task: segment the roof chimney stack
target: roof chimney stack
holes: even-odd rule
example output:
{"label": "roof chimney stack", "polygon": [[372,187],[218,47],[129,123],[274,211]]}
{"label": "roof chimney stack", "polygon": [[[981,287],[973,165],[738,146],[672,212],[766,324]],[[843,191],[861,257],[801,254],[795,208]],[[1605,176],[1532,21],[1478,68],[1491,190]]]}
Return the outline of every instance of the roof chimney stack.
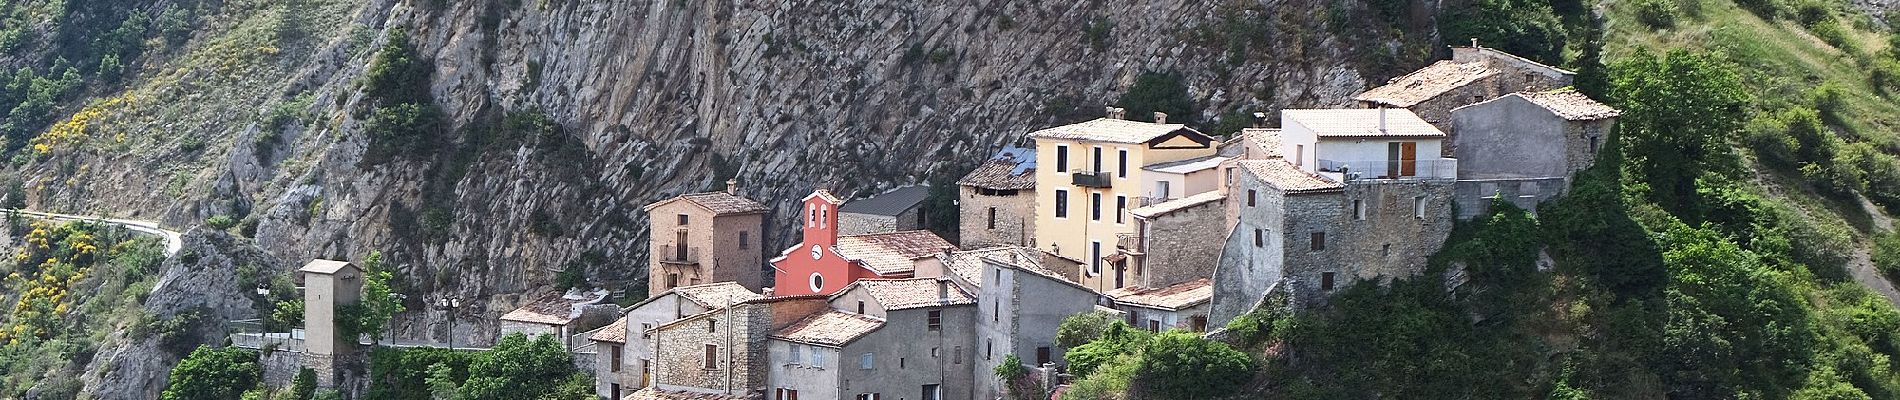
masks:
{"label": "roof chimney stack", "polygon": [[1159,124],[1166,124],[1168,115],[1167,113],[1157,111],[1153,113],[1154,119],[1154,123]]}
{"label": "roof chimney stack", "polygon": [[1386,107],[1380,107],[1378,113],[1378,120],[1379,124],[1378,127],[1380,135],[1384,135],[1388,134],[1387,116]]}
{"label": "roof chimney stack", "polygon": [[1123,108],[1110,106],[1106,108],[1106,117],[1110,119],[1125,119],[1125,109]]}
{"label": "roof chimney stack", "polygon": [[1252,126],[1255,128],[1266,128],[1267,117],[1267,113],[1263,112],[1252,112],[1253,122]]}
{"label": "roof chimney stack", "polygon": [[948,297],[948,286],[949,284],[946,280],[940,279],[937,280],[938,286],[938,297],[939,301],[947,301]]}
{"label": "roof chimney stack", "polygon": [[736,178],[734,179],[728,179],[726,182],[726,187],[725,192],[729,195],[737,195],[737,182]]}
{"label": "roof chimney stack", "polygon": [[1479,48],[1479,43],[1478,39],[1474,37],[1470,39],[1472,48],[1475,49]]}

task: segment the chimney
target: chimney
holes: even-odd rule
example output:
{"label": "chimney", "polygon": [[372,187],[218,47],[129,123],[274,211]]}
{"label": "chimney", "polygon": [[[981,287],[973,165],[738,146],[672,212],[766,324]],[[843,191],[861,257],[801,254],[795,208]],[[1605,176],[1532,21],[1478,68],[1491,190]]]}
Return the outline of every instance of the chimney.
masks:
{"label": "chimney", "polygon": [[1470,38],[1471,46],[1471,48],[1476,49],[1480,48],[1479,44],[1479,40],[1476,38]]}
{"label": "chimney", "polygon": [[1106,117],[1110,119],[1125,119],[1125,109],[1123,108],[1110,106],[1106,108]]}
{"label": "chimney", "polygon": [[1379,123],[1378,128],[1381,135],[1388,135],[1387,124],[1386,107],[1380,107],[1378,110],[1378,121]]}
{"label": "chimney", "polygon": [[1154,123],[1159,124],[1166,124],[1168,114],[1161,112],[1153,112],[1154,119]]}
{"label": "chimney", "polygon": [[938,299],[941,301],[947,301],[949,288],[948,287],[949,284],[946,280],[940,279],[937,280],[938,286]]}
{"label": "chimney", "polygon": [[1266,128],[1267,117],[1267,113],[1263,112],[1256,112],[1252,113],[1253,121],[1253,128]]}
{"label": "chimney", "polygon": [[738,183],[736,179],[728,179],[726,182],[726,187],[725,192],[729,195],[737,196],[737,183]]}

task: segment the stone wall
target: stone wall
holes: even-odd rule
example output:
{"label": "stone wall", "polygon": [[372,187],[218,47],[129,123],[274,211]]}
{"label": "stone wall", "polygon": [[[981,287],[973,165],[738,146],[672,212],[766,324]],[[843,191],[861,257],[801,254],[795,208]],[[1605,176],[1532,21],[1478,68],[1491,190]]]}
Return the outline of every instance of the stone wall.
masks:
{"label": "stone wall", "polygon": [[[1227,221],[1231,223],[1213,278],[1214,291],[1210,315],[1210,324],[1219,325],[1250,310],[1269,289],[1284,277],[1285,253],[1290,249],[1286,244],[1293,236],[1286,232],[1286,196],[1279,191],[1257,189],[1256,206],[1248,207],[1244,202],[1245,195],[1231,195],[1223,202]],[[1231,174],[1232,188],[1229,193],[1244,193],[1245,188],[1269,188],[1266,184],[1251,173]],[[1261,243],[1255,244],[1254,237],[1256,230],[1261,236]]]}
{"label": "stone wall", "polygon": [[1461,220],[1467,220],[1490,212],[1493,199],[1502,198],[1519,207],[1534,213],[1542,202],[1567,193],[1570,183],[1567,177],[1548,177],[1542,178],[1460,180],[1455,184],[1454,193],[1457,208],[1456,217]]}
{"label": "stone wall", "polygon": [[[971,249],[1003,245],[1034,247],[1036,192],[1032,190],[1023,190],[1014,195],[1004,196],[980,195],[974,187],[960,186],[960,248]],[[990,228],[989,216],[991,208],[995,210],[994,230]]]}
{"label": "stone wall", "polygon": [[[1334,273],[1335,288],[1339,288],[1350,271],[1340,261],[1344,243],[1339,238],[1347,214],[1347,203],[1343,192],[1324,192],[1286,196],[1284,206],[1284,223],[1279,232],[1283,240],[1283,287],[1298,295],[1295,302],[1304,304],[1320,301],[1329,291],[1322,289],[1322,277],[1327,273]],[[1316,251],[1312,245],[1316,233],[1324,234],[1324,247]],[[1244,299],[1249,302],[1258,302],[1257,297]]]}
{"label": "stone wall", "polygon": [[[1334,279],[1337,288],[1357,280],[1408,277],[1422,273],[1428,258],[1439,250],[1452,229],[1453,181],[1448,180],[1367,180],[1350,183],[1346,186],[1347,215],[1337,233],[1329,236],[1329,249],[1337,252],[1336,262],[1345,270]],[[1356,215],[1352,208],[1356,202],[1362,209]]]}
{"label": "stone wall", "polygon": [[[893,310],[886,312],[884,326],[844,346],[839,352],[836,366],[839,370],[841,393],[846,400],[857,394],[876,393],[880,399],[916,398],[921,392],[922,385],[939,384],[945,399],[969,399],[973,376],[970,361],[954,359],[954,348],[970,346],[976,306],[957,306]],[[940,311],[941,328],[935,331],[928,330],[928,313],[931,309]],[[863,356],[871,355],[871,368],[863,368]]]}
{"label": "stone wall", "polygon": [[[659,293],[668,289],[666,276],[679,273],[678,286],[732,281],[757,292],[764,286],[765,243],[762,239],[763,214],[717,215],[688,201],[676,201],[651,210],[649,245],[649,293]],[[686,256],[693,264],[666,261],[679,258],[675,246],[686,247]],[[680,215],[686,215],[688,224],[680,225],[678,221]],[[680,242],[679,232],[685,232],[685,242]]]}
{"label": "stone wall", "polygon": [[838,221],[838,235],[843,236],[894,232],[899,230],[899,218],[892,216],[852,213],[840,213]]}
{"label": "stone wall", "polygon": [[1145,222],[1144,235],[1146,253],[1140,266],[1139,281],[1129,284],[1157,288],[1202,278],[1212,278],[1224,244],[1220,236],[1225,230],[1225,209],[1223,202],[1212,201],[1171,212]]}
{"label": "stone wall", "polygon": [[[771,331],[771,317],[768,306],[757,304],[742,304],[730,308],[730,312],[713,312],[683,319],[660,328],[653,334],[655,386],[664,390],[710,393],[724,393],[743,394],[766,387],[767,337]],[[707,368],[705,345],[718,345],[711,368]]]}
{"label": "stone wall", "polygon": [[260,365],[263,370],[263,381],[267,387],[276,388],[282,388],[290,386],[293,382],[295,377],[304,366],[299,352],[286,349],[271,349],[260,354]]}

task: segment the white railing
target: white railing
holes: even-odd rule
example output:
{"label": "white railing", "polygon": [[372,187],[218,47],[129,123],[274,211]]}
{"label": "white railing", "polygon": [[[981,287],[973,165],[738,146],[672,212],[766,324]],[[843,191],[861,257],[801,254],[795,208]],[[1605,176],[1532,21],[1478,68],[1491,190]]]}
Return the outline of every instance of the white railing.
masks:
{"label": "white railing", "polygon": [[1405,161],[1397,160],[1352,160],[1348,161],[1320,159],[1317,167],[1317,171],[1348,181],[1367,179],[1440,179],[1457,177],[1457,160],[1450,158]]}

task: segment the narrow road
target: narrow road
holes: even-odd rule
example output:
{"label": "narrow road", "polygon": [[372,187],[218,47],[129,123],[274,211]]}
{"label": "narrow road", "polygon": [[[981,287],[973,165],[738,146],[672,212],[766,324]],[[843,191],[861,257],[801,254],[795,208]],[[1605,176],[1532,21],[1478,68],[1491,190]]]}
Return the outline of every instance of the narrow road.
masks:
{"label": "narrow road", "polygon": [[160,237],[165,241],[165,253],[167,257],[175,256],[182,248],[182,233],[175,231],[163,229],[158,222],[74,215],[20,210],[0,210],[54,221],[85,221],[119,226],[132,231]]}

